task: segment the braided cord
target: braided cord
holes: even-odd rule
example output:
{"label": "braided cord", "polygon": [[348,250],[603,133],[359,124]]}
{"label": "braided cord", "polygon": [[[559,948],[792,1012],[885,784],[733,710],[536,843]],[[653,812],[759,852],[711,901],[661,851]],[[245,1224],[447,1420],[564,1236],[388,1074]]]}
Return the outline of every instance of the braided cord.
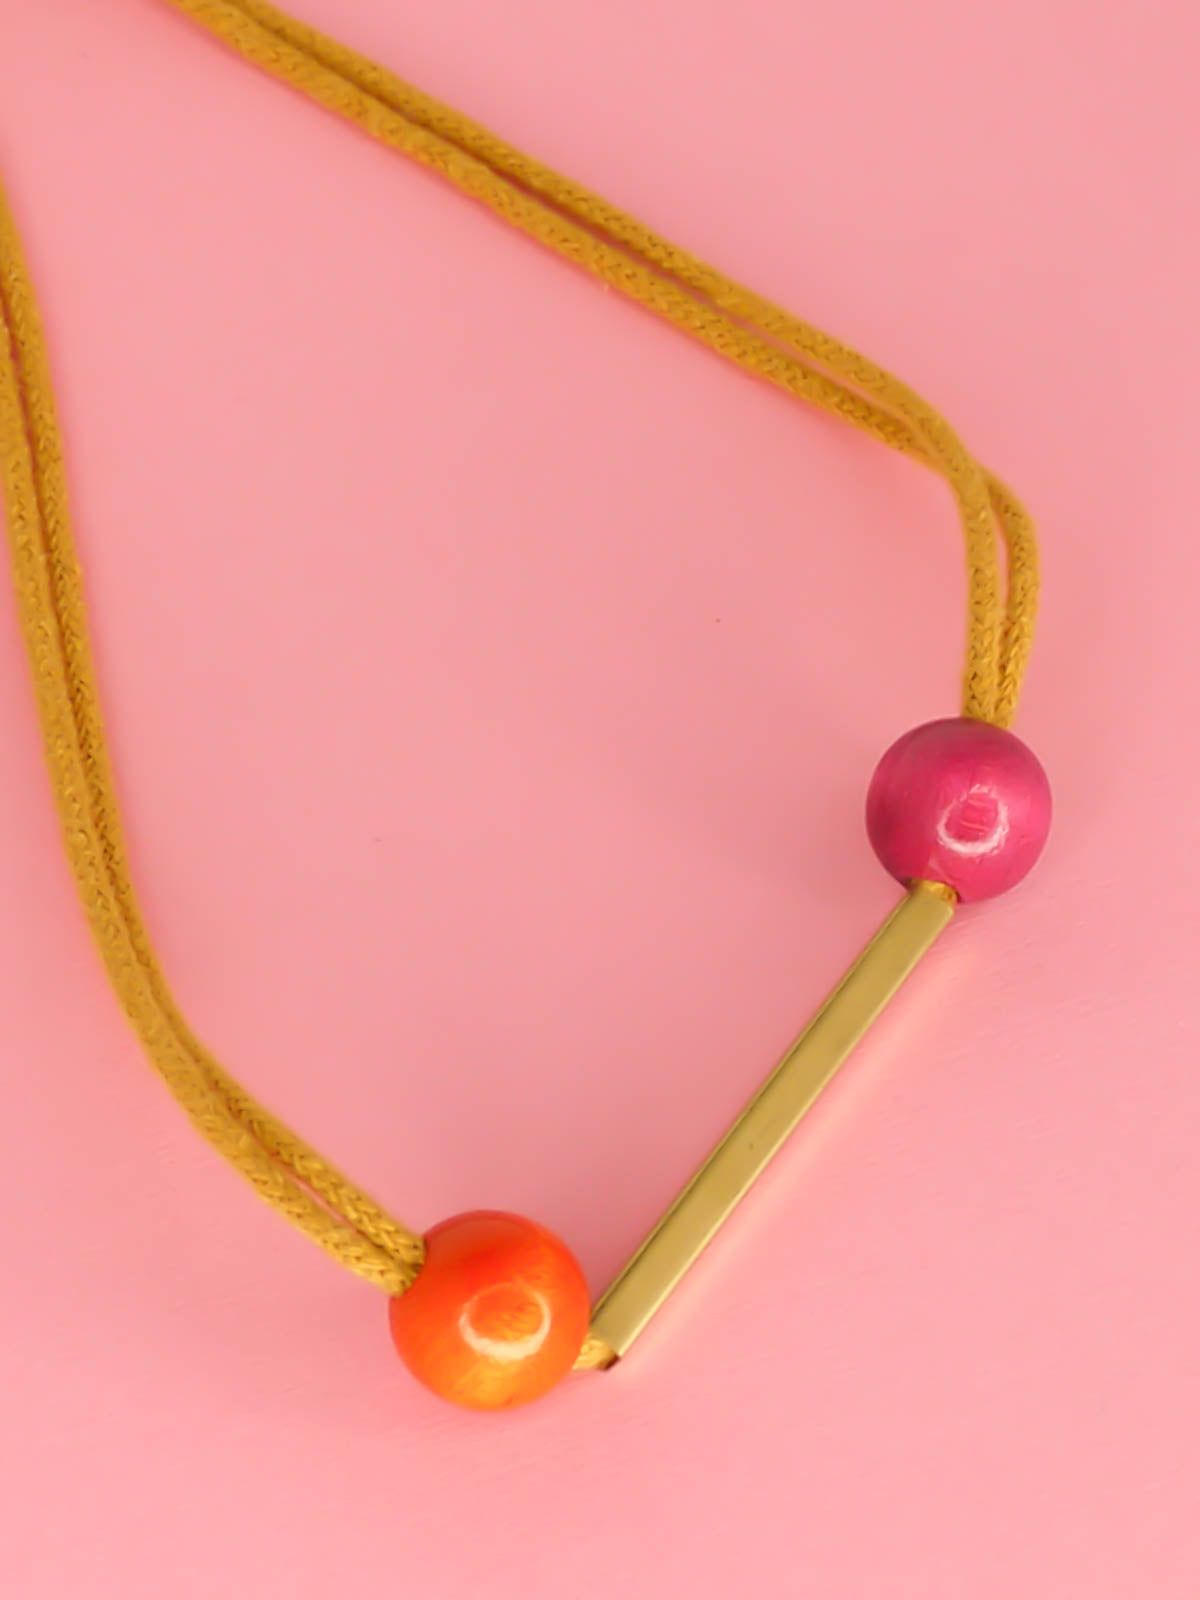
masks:
{"label": "braided cord", "polygon": [[21,624],[31,662],[41,726],[70,865],[115,990],[150,1059],[200,1132],[279,1210],[351,1270],[395,1294],[411,1283],[423,1257],[420,1238],[394,1220],[240,1087],[195,1039],[179,1014],[154,955],[131,885],[100,712],[85,616],[81,577],[69,526],[63,457],[43,334],[17,234],[4,194],[0,191],[0,470]]}
{"label": "braided cord", "polygon": [[[838,416],[941,474],[956,500],[966,543],[968,615],[963,714],[1007,727],[1012,720],[1031,644],[1038,586],[1036,546],[1031,521],[1015,494],[970,455],[944,418],[903,383],[856,351],[739,285],[569,179],[564,178],[350,50],[259,0],[167,0],[250,61],[386,144],[429,167],[525,233],[749,372]],[[30,657],[44,741],[70,864],[114,988],[147,1054],[200,1133],[276,1208],[346,1267],[392,1294],[404,1292],[421,1266],[423,1243],[248,1094],[194,1037],[171,996],[143,923],[129,874],[97,693],[79,567],[70,529],[62,448],[43,333],[15,225],[0,190],[0,472],[22,628]],[[579,1364],[596,1365],[605,1352],[588,1346]]]}

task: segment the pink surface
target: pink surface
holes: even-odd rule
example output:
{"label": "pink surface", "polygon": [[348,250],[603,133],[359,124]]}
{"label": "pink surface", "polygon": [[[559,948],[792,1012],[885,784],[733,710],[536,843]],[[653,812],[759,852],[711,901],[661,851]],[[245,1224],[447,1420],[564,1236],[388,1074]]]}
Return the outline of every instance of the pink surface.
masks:
{"label": "pink surface", "polygon": [[[1192,7],[1051,0],[834,4],[523,0],[303,0],[306,13],[885,361],[940,403],[1040,516],[1048,587],[1021,732],[1048,765],[1058,807],[1053,845],[1025,887],[963,920],[627,1365],[503,1419],[454,1413],[412,1384],[389,1346],[383,1304],[277,1222],[193,1137],[126,1033],[92,953],[59,852],[10,600],[0,603],[0,1191],[2,1229],[0,1589],[18,1599],[549,1597],[776,1595],[953,1600],[1194,1596],[1200,1585],[1197,958],[1195,499],[1197,24]],[[0,0],[0,160],[25,232],[50,328],[107,702],[139,879],[174,984],[199,1030],[253,1087],[418,1226],[475,1205],[524,1210],[566,1236],[599,1288],[884,912],[895,893],[863,839],[862,794],[877,755],[903,729],[955,709],[962,570],[948,497],[918,470],[730,371],[205,42],[157,0]]]}

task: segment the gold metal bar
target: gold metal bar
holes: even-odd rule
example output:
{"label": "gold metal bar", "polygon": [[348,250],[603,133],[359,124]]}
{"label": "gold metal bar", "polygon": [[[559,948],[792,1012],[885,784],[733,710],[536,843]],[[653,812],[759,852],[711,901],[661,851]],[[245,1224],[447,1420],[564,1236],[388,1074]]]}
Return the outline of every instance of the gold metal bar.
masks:
{"label": "gold metal bar", "polygon": [[859,1041],[951,919],[955,906],[947,891],[933,884],[914,885],[731,1127],[597,1303],[590,1333],[612,1353],[599,1364],[610,1364],[624,1355],[821,1093]]}

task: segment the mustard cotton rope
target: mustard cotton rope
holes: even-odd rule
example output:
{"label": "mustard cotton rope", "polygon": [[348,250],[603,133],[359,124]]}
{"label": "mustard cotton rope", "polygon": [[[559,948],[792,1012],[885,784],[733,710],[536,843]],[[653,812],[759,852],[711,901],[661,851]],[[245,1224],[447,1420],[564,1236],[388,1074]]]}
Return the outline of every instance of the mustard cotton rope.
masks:
{"label": "mustard cotton rope", "polygon": [[[763,299],[605,202],[355,53],[258,0],[166,0],[251,62],[378,139],[432,169],[531,237],[754,375],[834,414],[941,474],[957,503],[965,540],[968,606],[963,715],[1005,727],[1011,724],[1031,643],[1038,581],[1033,524],[1015,494],[970,455],[946,420],[908,387],[859,353]],[[280,1212],[347,1268],[395,1296],[410,1286],[423,1260],[422,1238],[396,1220],[243,1089],[196,1039],[174,1002],[150,942],[130,879],[89,643],[80,570],[71,533],[63,455],[44,337],[15,225],[0,190],[0,465],[21,625],[30,658],[44,743],[70,865],[114,988],[151,1061],[200,1133]],[[600,1365],[606,1350],[591,1339],[578,1364]]]}

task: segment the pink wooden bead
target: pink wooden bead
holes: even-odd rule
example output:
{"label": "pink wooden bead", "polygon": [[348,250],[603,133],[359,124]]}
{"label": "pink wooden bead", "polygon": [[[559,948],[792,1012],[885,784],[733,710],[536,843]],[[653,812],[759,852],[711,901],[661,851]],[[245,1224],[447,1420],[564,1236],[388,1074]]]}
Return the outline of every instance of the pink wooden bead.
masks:
{"label": "pink wooden bead", "polygon": [[1052,806],[1048,779],[1036,755],[1013,734],[984,722],[959,718],[931,722],[904,735],[885,753],[873,776],[867,799],[867,828],[872,845],[885,868],[900,881],[926,880],[950,885],[964,902],[991,898],[1011,888],[1027,874],[1041,853],[1049,831]]}

